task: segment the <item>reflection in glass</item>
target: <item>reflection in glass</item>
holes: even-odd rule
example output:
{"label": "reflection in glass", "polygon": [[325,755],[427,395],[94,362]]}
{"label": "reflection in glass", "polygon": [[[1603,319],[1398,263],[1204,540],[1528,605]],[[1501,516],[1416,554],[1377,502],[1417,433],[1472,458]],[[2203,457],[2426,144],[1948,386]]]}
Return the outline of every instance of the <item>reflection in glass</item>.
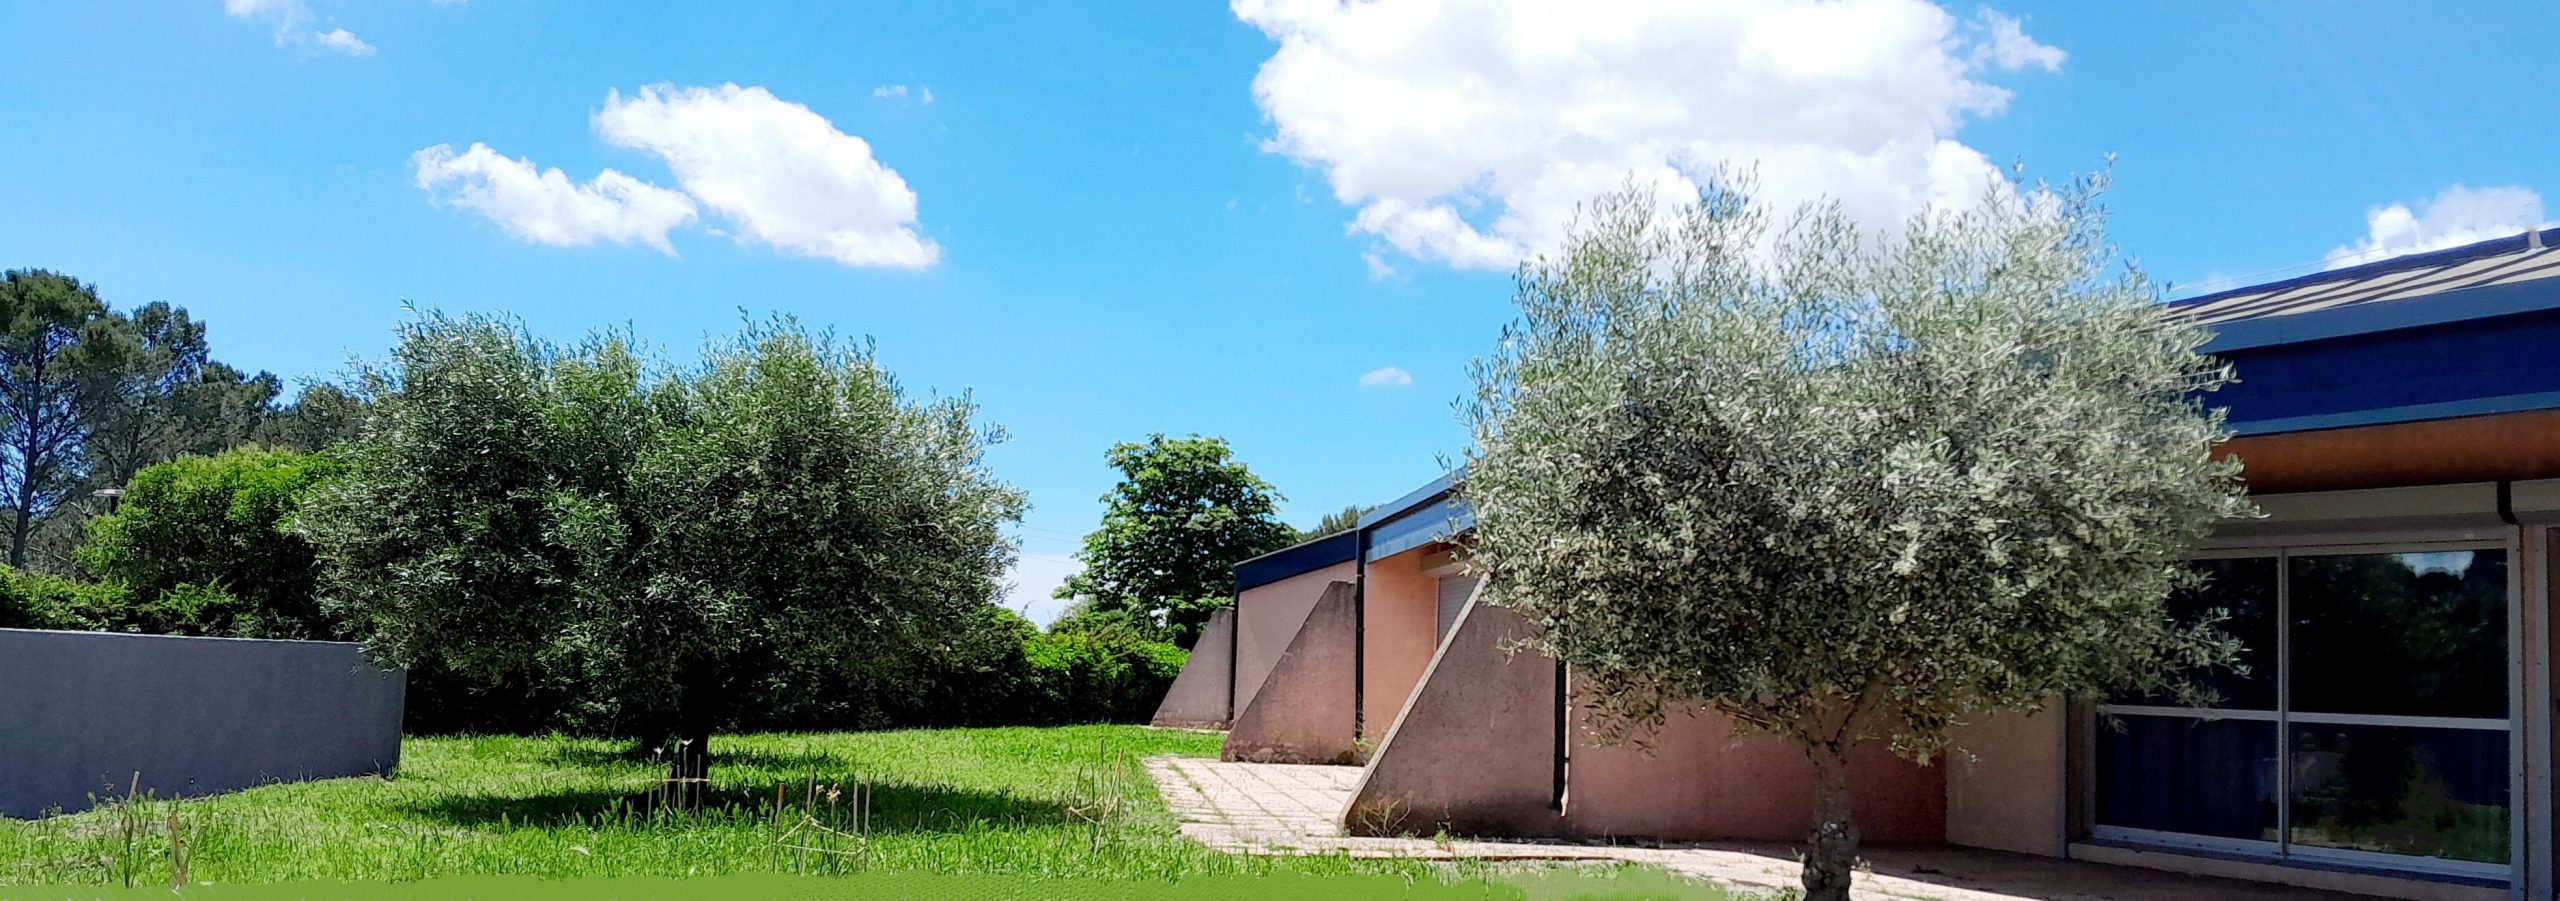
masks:
{"label": "reflection in glass", "polygon": [[2290,557],[2290,614],[2293,622],[2290,707],[2303,712],[2502,718],[2507,716],[2506,558],[2500,550]]}
{"label": "reflection in glass", "polygon": [[2499,863],[2510,860],[2509,737],[2504,730],[2429,729],[2377,726],[2296,725],[2293,730],[2293,804],[2291,812],[2291,841],[2299,845]]}
{"label": "reflection in glass", "polygon": [[2128,715],[2101,718],[2097,730],[2097,822],[2107,826],[2265,841],[2277,840],[2276,730],[2274,723]]}
{"label": "reflection in glass", "polygon": [[[2278,561],[2273,557],[2191,560],[2188,566],[2205,577],[2202,586],[2171,595],[2166,610],[2176,623],[2191,624],[2219,615],[2218,630],[2242,644],[2235,665],[2188,673],[2184,676],[2213,696],[2213,707],[2227,709],[2273,710],[2277,704]],[[2160,691],[2132,703],[2162,706],[2187,706],[2172,695]]]}

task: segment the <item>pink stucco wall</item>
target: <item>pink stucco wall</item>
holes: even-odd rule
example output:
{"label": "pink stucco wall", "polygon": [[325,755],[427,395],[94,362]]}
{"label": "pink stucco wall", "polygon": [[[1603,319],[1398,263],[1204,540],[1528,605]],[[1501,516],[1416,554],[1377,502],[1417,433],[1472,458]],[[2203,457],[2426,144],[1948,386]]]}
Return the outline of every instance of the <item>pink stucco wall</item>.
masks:
{"label": "pink stucco wall", "polygon": [[1234,610],[1223,609],[1212,612],[1181,670],[1151,717],[1151,725],[1161,727],[1224,729],[1232,714],[1230,693]]}
{"label": "pink stucco wall", "polygon": [[1235,667],[1235,710],[1246,709],[1328,585],[1334,582],[1352,582],[1356,576],[1355,563],[1346,562],[1242,591],[1238,595]]}
{"label": "pink stucco wall", "polygon": [[1311,610],[1253,702],[1240,711],[1221,749],[1221,759],[1274,763],[1344,764],[1355,763],[1353,678],[1356,622],[1353,584],[1346,582],[1332,582]]}
{"label": "pink stucco wall", "polygon": [[2062,854],[2064,838],[2064,708],[2058,701],[2039,713],[1984,716],[1955,729],[1951,736],[1957,750],[1946,755],[1946,840],[1951,843],[2050,856]]}
{"label": "pink stucco wall", "polygon": [[1533,633],[1527,621],[1503,608],[1477,605],[1466,608],[1422,683],[1378,747],[1344,815],[1344,826],[1354,835],[1429,834],[1443,830],[1460,835],[1549,836],[1564,832],[1554,801],[1555,666],[1537,654],[1504,654],[1506,646]]}
{"label": "pink stucco wall", "polygon": [[1361,737],[1374,743],[1383,736],[1428,667],[1438,639],[1437,580],[1425,574],[1424,560],[1440,547],[1428,545],[1369,563],[1365,576],[1364,623],[1365,665]]}
{"label": "pink stucco wall", "polygon": [[[1711,714],[1672,713],[1654,739],[1651,753],[1632,745],[1602,746],[1581,723],[1583,716],[1577,707],[1568,772],[1567,821],[1578,835],[1797,841],[1808,835],[1814,821],[1813,766],[1792,741],[1764,734],[1736,735],[1727,719]],[[1879,843],[1926,843],[1945,839],[1944,770],[1900,760],[1879,746],[1853,751],[1850,772],[1852,811],[1864,840]]]}

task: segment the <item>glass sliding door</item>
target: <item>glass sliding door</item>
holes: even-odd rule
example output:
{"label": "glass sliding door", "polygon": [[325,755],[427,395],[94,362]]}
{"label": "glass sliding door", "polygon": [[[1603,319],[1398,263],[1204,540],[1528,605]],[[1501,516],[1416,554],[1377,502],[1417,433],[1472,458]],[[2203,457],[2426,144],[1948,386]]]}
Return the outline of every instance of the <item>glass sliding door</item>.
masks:
{"label": "glass sliding door", "polygon": [[2508,557],[2503,547],[2428,546],[2407,548],[2286,550],[2195,561],[2205,586],[2171,600],[2171,613],[2186,622],[2213,616],[2244,648],[2236,667],[2191,675],[2213,696],[2202,706],[2181,706],[2167,697],[2125,698],[2099,706],[2094,814],[2099,838],[2204,848],[2247,854],[2496,878],[2508,875],[2513,824]]}

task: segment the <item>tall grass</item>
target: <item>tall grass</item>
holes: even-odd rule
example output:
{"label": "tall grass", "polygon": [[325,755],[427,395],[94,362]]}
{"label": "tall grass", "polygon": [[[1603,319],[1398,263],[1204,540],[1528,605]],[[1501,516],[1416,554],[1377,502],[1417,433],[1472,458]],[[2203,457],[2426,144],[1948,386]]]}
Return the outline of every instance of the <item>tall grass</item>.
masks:
{"label": "tall grass", "polygon": [[663,764],[631,756],[617,743],[565,737],[410,738],[398,775],[277,785],[181,802],[128,791],[80,814],[29,821],[0,820],[0,883],[137,885],[305,880],[406,880],[455,875],[525,875],[558,878],[786,873],[819,876],[881,871],[1156,879],[1217,875],[1381,873],[1445,880],[1473,879],[1491,872],[1481,865],[1222,854],[1181,838],[1140,761],[1154,755],[1214,756],[1218,736],[1122,726],[736,736],[715,739],[711,777],[694,798],[670,799]]}

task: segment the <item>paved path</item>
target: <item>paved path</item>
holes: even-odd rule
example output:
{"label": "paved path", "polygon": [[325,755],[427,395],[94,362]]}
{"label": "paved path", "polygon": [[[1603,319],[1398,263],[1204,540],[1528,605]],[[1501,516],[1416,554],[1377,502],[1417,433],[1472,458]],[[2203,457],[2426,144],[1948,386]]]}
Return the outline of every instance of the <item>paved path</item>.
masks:
{"label": "paved path", "polygon": [[[1343,835],[1337,824],[1362,772],[1354,767],[1229,763],[1189,758],[1158,757],[1146,763],[1186,836],[1228,852],[1266,855],[1343,853],[1353,857],[1624,862],[1659,866],[1679,874],[1753,892],[1773,892],[1796,885],[1801,869],[1792,850],[1780,845],[1705,843],[1653,847],[1613,846],[1566,842],[1486,841],[1355,837]],[[2257,883],[2192,876],[1983,850],[1938,846],[1869,849],[1870,871],[1857,876],[1856,896],[1875,901],[2022,901],[2169,901],[2173,899],[2233,899],[2310,901],[2361,897]]]}

